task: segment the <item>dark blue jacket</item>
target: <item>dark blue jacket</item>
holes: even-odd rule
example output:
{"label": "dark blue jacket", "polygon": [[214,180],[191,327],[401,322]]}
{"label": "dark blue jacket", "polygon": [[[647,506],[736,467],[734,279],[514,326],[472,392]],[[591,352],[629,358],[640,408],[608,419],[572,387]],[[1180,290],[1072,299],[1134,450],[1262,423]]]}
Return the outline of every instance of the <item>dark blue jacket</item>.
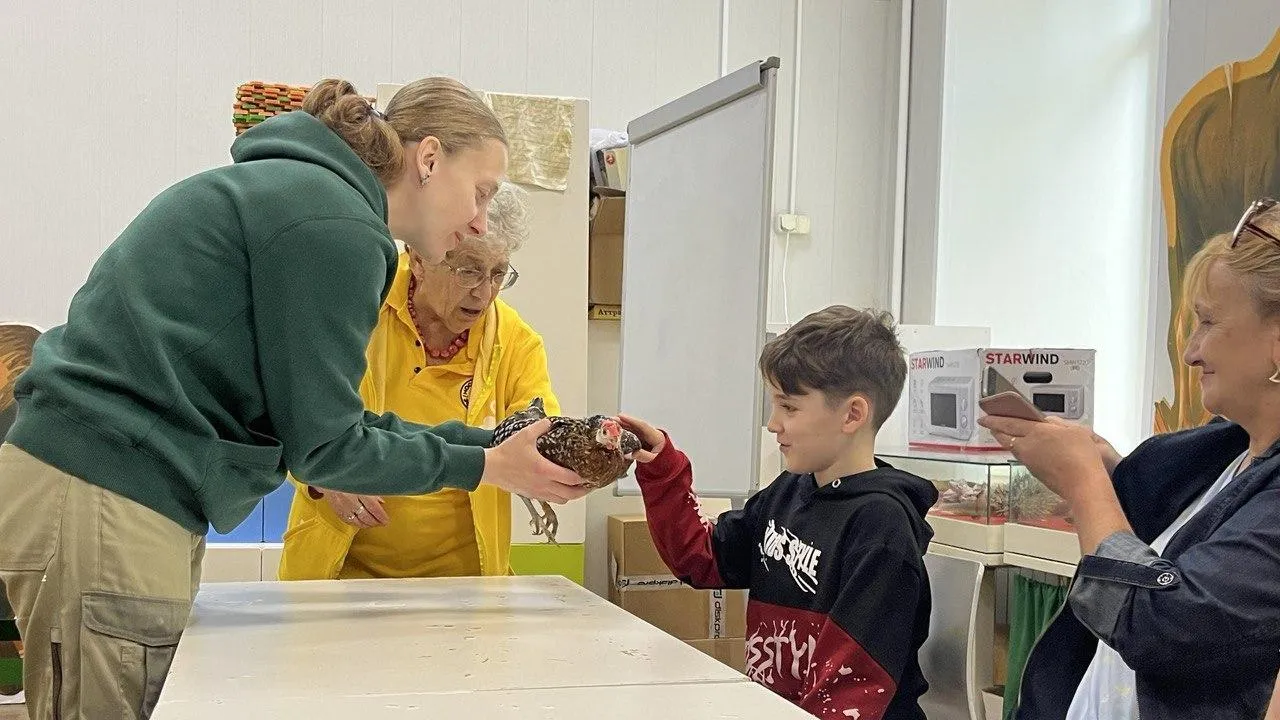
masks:
{"label": "dark blue jacket", "polygon": [[1280,442],[1258,457],[1172,538],[1162,557],[1148,546],[1248,448],[1248,436],[1239,425],[1217,420],[1205,427],[1150,438],[1116,467],[1113,480],[1119,500],[1135,532],[1111,535],[1093,555],[1084,556],[1074,578],[1067,604],[1037,641],[1024,671],[1016,720],[1056,720],[1064,718],[1101,637],[1135,670],[1140,714],[1143,720],[1174,718],[1262,718],[1280,665]]}

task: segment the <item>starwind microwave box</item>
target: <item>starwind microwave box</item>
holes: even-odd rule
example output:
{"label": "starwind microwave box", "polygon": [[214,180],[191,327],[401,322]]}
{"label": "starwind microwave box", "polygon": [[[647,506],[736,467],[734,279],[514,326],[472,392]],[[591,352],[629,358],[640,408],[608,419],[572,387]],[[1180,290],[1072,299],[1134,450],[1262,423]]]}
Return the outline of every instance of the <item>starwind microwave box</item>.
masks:
{"label": "starwind microwave box", "polygon": [[1092,427],[1095,366],[1095,351],[1087,349],[1022,349],[978,348],[961,350],[916,352],[910,355],[908,389],[908,440],[912,447],[973,450],[1000,450],[1001,446],[977,421],[983,414],[978,405],[979,398],[1010,390],[1018,391],[1044,413]]}

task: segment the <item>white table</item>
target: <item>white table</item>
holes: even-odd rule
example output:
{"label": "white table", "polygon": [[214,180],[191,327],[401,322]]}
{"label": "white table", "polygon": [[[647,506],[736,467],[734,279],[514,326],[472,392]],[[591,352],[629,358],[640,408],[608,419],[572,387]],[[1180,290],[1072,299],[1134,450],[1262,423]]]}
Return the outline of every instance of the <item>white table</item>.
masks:
{"label": "white table", "polygon": [[811,717],[726,666],[560,577],[503,577],[447,579],[215,584],[202,588],[153,719],[188,720],[294,717],[308,720],[460,717],[650,720],[657,710],[668,720],[703,718],[782,719]]}

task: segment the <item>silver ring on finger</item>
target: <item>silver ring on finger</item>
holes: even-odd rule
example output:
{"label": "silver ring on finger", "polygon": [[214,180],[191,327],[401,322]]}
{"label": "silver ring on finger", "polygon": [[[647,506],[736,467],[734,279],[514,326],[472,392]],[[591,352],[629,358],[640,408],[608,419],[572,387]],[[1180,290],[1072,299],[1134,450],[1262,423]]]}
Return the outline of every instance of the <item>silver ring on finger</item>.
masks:
{"label": "silver ring on finger", "polygon": [[361,514],[367,511],[367,508],[361,503],[358,508],[354,512],[353,517]]}
{"label": "silver ring on finger", "polygon": [[344,519],[348,522],[354,522],[358,516],[354,513],[346,515]]}

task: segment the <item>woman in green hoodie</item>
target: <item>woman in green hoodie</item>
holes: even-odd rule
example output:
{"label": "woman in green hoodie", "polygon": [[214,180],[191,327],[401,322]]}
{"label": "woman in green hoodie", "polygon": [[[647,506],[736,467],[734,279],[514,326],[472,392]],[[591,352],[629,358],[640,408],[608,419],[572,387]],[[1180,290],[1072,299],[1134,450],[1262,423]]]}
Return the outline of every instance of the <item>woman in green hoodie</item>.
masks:
{"label": "woman in green hoodie", "polygon": [[490,450],[491,433],[453,422],[430,428],[366,412],[357,388],[365,369],[365,348],[397,266],[396,239],[437,262],[465,235],[484,234],[488,203],[506,171],[506,138],[498,119],[477,95],[454,80],[433,77],[408,84],[380,114],[344,81],[326,80],[311,90],[301,111],[273,118],[244,133],[232,146],[233,164],[192,176],[163,191],[108,247],[71,303],[66,324],[45,332],[15,390],[20,412],[0,452],[0,572],[26,645],[25,686],[32,717],[149,717],[196,594],[207,528],[230,531],[290,472],[309,485],[360,494],[421,494],[448,487],[472,491],[482,481],[519,494],[561,503],[584,495],[577,476],[542,459],[534,445],[546,422]]}

